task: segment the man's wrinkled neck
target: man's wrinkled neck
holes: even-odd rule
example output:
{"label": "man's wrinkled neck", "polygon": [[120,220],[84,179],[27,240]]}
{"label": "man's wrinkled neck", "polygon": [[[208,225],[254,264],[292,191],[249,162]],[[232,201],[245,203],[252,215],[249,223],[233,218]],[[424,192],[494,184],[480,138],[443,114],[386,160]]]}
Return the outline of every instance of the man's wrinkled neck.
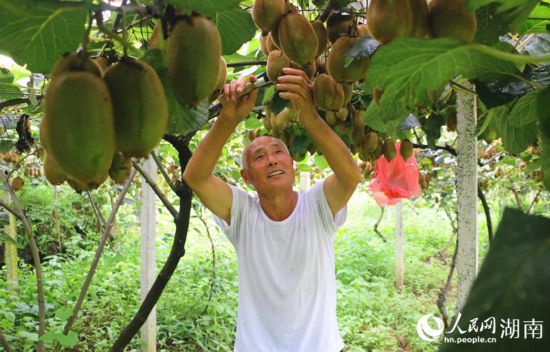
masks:
{"label": "man's wrinkled neck", "polygon": [[260,207],[269,218],[274,221],[283,221],[291,215],[296,207],[298,200],[298,193],[290,187],[284,191],[277,190],[277,191],[258,193]]}

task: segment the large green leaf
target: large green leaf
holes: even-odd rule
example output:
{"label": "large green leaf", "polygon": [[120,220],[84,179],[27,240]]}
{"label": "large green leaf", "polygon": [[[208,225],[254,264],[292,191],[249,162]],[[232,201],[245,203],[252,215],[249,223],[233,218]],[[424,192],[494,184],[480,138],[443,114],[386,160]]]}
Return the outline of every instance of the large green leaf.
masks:
{"label": "large green leaf", "polygon": [[522,127],[537,121],[537,112],[538,112],[536,103],[538,95],[540,92],[540,90],[534,90],[524,95],[518,99],[512,108],[509,118],[508,118],[510,126],[515,127]]}
{"label": "large green leaf", "polygon": [[245,43],[251,40],[254,36],[257,29],[249,13],[239,8],[218,12],[214,15],[213,19],[221,35],[222,41],[222,54],[227,55],[232,54],[240,48]]}
{"label": "large green leaf", "polygon": [[[446,343],[440,347],[439,352],[489,352],[550,351],[550,340],[547,336],[550,326],[550,302],[548,295],[550,288],[550,219],[538,216],[526,215],[519,210],[506,209],[504,213],[495,237],[486,256],[457,323],[457,327],[452,334],[446,334],[444,338],[495,338],[495,343]],[[543,333],[542,338],[532,337],[526,329],[526,325],[534,320],[539,323]],[[519,336],[515,338],[505,335],[505,327],[508,320],[512,321],[517,320]],[[485,329],[480,329],[481,323],[494,317],[494,330],[485,325]],[[478,331],[472,331],[472,327],[477,327]]]}
{"label": "large green leaf", "polygon": [[519,29],[520,33],[547,33],[547,26],[550,25],[550,2],[541,2],[531,13],[526,21],[522,25]]}
{"label": "large green leaf", "polygon": [[511,31],[517,30],[541,0],[467,0],[468,7],[472,10],[476,10],[483,6],[495,3],[499,5],[496,13],[503,13],[506,19],[505,21]]}
{"label": "large green leaf", "polygon": [[19,98],[23,96],[23,92],[19,89],[19,87],[13,84],[9,83],[4,83],[0,82],[0,99],[10,99]]}
{"label": "large green leaf", "polygon": [[218,12],[232,9],[238,7],[241,0],[169,0],[168,3],[179,6],[184,13],[190,13],[193,11],[205,15],[210,15]]}
{"label": "large green leaf", "polygon": [[[366,87],[367,91],[373,92],[376,88],[383,92],[380,102],[380,106],[375,106],[373,101],[369,106],[365,119],[374,120],[373,114],[385,114],[378,118],[384,121],[403,120],[407,115],[408,107],[430,104],[429,93],[442,87],[450,80],[460,75],[466,78],[495,79],[504,76],[512,76],[516,74],[518,68],[512,63],[498,59],[484,51],[487,47],[477,44],[465,44],[453,39],[445,39],[423,40],[408,38],[401,38],[381,47],[373,56],[369,70]],[[496,52],[501,53],[493,49],[488,49]]]}
{"label": "large green leaf", "polygon": [[27,68],[33,72],[39,72],[46,73],[50,71],[53,65],[64,53],[76,50],[83,37],[87,15],[87,10],[77,6],[62,6],[57,2],[42,0],[2,0],[0,4],[0,51],[10,56],[20,65],[27,65]]}
{"label": "large green leaf", "polygon": [[505,106],[499,106],[489,111],[489,117],[491,120],[491,125],[494,126],[498,136],[502,138],[505,149],[511,153],[520,153],[536,140],[538,129],[535,121],[532,122],[519,128],[512,127],[510,123],[509,109]]}
{"label": "large green leaf", "polygon": [[543,134],[541,135],[542,147],[542,166],[544,178],[543,177],[543,182],[546,188],[546,189],[550,191],[550,137],[547,136]]}

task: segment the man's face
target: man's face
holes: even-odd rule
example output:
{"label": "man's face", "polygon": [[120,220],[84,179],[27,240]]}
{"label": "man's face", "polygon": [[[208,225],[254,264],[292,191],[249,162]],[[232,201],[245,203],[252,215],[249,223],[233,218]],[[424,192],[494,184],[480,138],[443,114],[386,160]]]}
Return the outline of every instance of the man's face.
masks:
{"label": "man's face", "polygon": [[294,169],[293,160],[287,150],[282,141],[272,137],[265,136],[254,139],[246,150],[245,155],[246,163],[246,167],[240,171],[245,182],[254,186],[259,193],[266,191],[279,189],[292,188],[294,181]]}

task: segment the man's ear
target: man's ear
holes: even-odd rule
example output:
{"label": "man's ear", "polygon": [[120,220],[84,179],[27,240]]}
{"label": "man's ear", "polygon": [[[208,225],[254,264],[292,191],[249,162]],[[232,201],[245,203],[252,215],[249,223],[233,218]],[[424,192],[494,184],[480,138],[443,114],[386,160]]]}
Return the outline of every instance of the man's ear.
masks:
{"label": "man's ear", "polygon": [[246,169],[241,169],[240,172],[241,177],[242,177],[246,184],[250,184],[250,180],[248,176],[248,170]]}

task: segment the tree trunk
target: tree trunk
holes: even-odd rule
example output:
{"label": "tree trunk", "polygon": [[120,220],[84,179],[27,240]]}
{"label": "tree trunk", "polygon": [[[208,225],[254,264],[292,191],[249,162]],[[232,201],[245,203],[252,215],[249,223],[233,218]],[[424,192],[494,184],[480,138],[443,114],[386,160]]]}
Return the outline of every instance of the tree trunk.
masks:
{"label": "tree trunk", "polygon": [[[457,146],[457,158],[456,179],[458,226],[458,252],[456,264],[458,281],[457,305],[459,310],[463,307],[473,282],[477,274],[478,264],[477,214],[477,143],[475,132],[477,116],[476,96],[470,92],[464,91],[457,91],[457,131],[458,135]],[[465,87],[474,90],[474,85],[466,82]]]}
{"label": "tree trunk", "polygon": [[[15,294],[18,294],[19,287],[18,276],[18,260],[17,247],[13,244],[6,242],[5,245],[5,257],[7,273],[7,287],[9,291]],[[17,241],[16,220],[15,216],[11,213],[8,212],[9,219],[9,223],[6,227],[6,232],[8,236],[15,241]]]}

